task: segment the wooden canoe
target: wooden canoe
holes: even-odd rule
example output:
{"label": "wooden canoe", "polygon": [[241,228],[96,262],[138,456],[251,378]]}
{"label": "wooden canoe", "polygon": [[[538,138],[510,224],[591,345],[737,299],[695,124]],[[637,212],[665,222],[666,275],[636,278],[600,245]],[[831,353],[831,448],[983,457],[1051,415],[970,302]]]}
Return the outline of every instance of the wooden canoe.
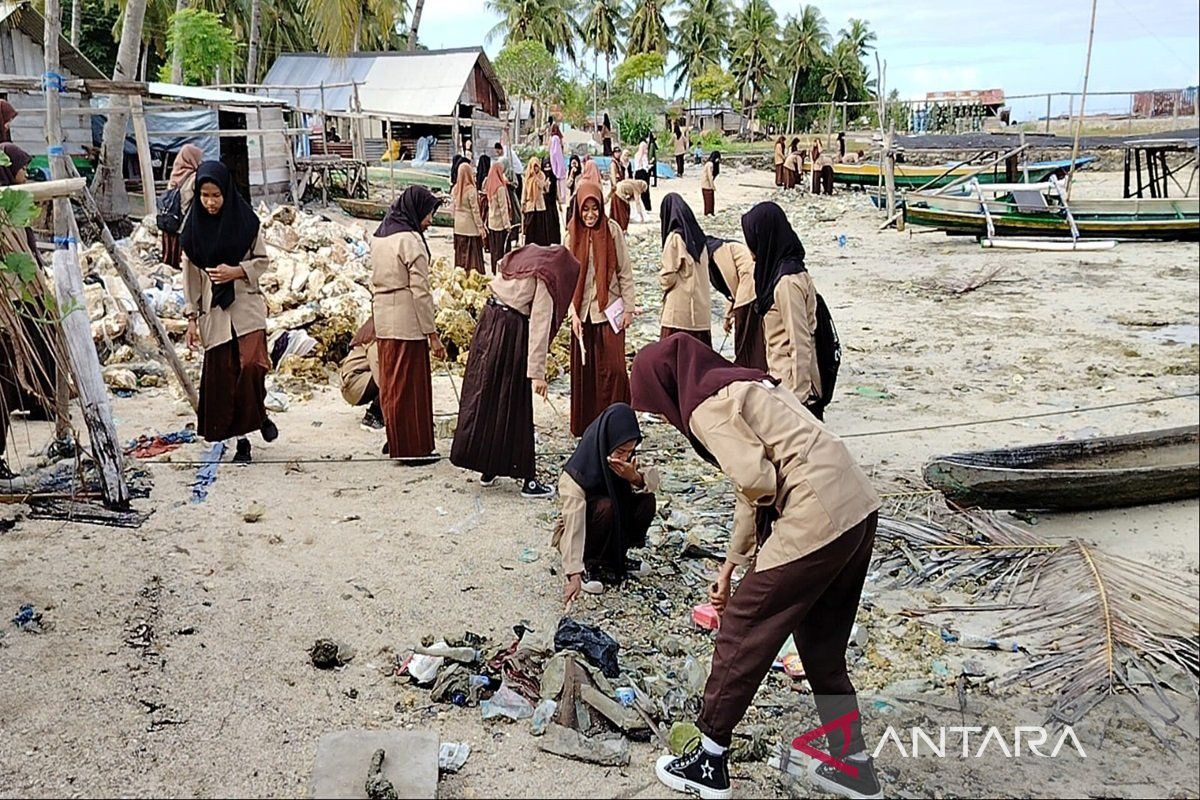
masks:
{"label": "wooden canoe", "polygon": [[[348,214],[361,219],[382,220],[390,207],[390,203],[352,198],[334,198],[336,203]],[[438,227],[453,227],[453,215],[443,207],[434,214],[433,224]]]}
{"label": "wooden canoe", "polygon": [[1022,447],[962,453],[935,458],[923,468],[927,485],[942,492],[948,501],[964,508],[1082,510],[1167,502],[1200,496],[1200,426],[1195,425],[1118,436],[1056,442]]}
{"label": "wooden canoe", "polygon": [[[899,163],[894,167],[894,181],[897,189],[935,188],[944,186],[957,179],[974,174],[979,183],[1001,183],[1007,178],[1003,164],[986,171],[977,172],[978,167],[968,164],[927,166]],[[882,187],[884,183],[878,162],[867,161],[857,164],[834,164],[834,182],[846,186]],[[1022,175],[1028,174],[1028,182],[1037,183],[1046,180],[1050,175],[1065,174],[1070,168],[1070,159],[1022,164],[1020,170]],[[1093,156],[1079,156],[1075,161],[1077,169],[1098,160]]]}

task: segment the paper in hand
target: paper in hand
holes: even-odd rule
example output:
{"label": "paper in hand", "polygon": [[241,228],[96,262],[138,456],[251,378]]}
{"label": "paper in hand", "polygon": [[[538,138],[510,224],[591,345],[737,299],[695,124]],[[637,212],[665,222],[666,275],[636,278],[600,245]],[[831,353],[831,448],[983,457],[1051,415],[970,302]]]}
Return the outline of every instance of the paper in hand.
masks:
{"label": "paper in hand", "polygon": [[614,333],[621,333],[621,322],[625,309],[624,303],[622,298],[618,297],[604,312],[614,332]]}

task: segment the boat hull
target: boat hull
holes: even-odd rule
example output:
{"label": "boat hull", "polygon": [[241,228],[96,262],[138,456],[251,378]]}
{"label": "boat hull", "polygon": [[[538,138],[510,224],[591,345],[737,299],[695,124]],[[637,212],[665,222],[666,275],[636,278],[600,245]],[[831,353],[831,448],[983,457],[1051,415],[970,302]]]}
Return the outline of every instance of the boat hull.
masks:
{"label": "boat hull", "polygon": [[[897,164],[894,170],[895,187],[900,189],[937,188],[945,186],[955,180],[972,174],[977,167],[959,166],[944,175],[947,166],[924,166]],[[845,186],[880,187],[884,184],[878,163],[863,163],[859,164],[834,164],[834,182]],[[1028,182],[1035,183],[1045,181],[1051,176],[1069,170],[1070,160],[1036,162],[1022,167],[1022,174],[1028,171]],[[974,175],[980,183],[985,184],[1006,182],[1006,175],[1002,167]],[[1081,157],[1076,160],[1077,168],[1092,162],[1095,157]]]}

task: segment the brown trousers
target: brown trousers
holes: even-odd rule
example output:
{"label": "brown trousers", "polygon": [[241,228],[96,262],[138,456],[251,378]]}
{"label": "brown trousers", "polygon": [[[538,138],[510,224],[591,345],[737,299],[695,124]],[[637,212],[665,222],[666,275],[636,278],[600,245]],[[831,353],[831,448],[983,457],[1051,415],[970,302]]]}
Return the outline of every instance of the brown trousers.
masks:
{"label": "brown trousers", "polygon": [[775,165],[775,185],[778,187],[784,187],[784,171],[785,169],[782,163],[780,163]]}
{"label": "brown trousers", "polygon": [[[874,513],[817,551],[789,563],[766,570],[749,572],[742,580],[722,616],[698,728],[721,746],[729,746],[735,726],[739,723],[787,637],[793,635],[823,725],[858,709],[856,694],[847,672],[845,655],[872,552],[878,515]],[[851,722],[848,749],[842,728],[833,729],[827,739],[831,754],[851,754],[864,750],[860,718]]]}
{"label": "brown trousers", "polygon": [[715,214],[715,190],[709,189],[702,189],[703,207],[703,216],[709,216]]}

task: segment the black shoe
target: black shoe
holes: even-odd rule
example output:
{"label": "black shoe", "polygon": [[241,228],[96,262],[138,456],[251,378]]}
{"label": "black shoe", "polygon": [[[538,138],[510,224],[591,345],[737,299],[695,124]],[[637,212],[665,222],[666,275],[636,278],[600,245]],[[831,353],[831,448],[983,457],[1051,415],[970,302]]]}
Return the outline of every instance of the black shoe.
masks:
{"label": "black shoe", "polygon": [[655,767],[656,775],[661,782],[672,790],[700,796],[701,800],[724,800],[732,796],[727,763],[727,755],[715,756],[707,753],[697,739],[692,750],[679,757],[667,755],[659,758]]}
{"label": "black shoe", "polygon": [[650,567],[639,560],[627,557],[625,559],[625,567],[627,575],[631,577],[643,577],[651,573]]}
{"label": "black shoe", "polygon": [[542,484],[535,479],[529,479],[522,482],[521,497],[528,499],[547,499],[552,498],[555,494],[555,490],[551,487]]}
{"label": "black shoe", "polygon": [[278,438],[279,432],[277,426],[269,418],[265,418],[261,426],[260,431],[264,441],[269,443],[274,441]]}
{"label": "black shoe", "polygon": [[0,480],[11,480],[17,476],[15,472],[14,474],[4,459],[0,457]]}
{"label": "black shoe", "polygon": [[241,438],[237,440],[235,456],[232,459],[232,463],[239,463],[244,464],[251,463],[252,459],[251,452],[251,444],[248,439]]}
{"label": "black shoe", "polygon": [[423,466],[435,464],[441,460],[440,454],[435,451],[427,456],[401,457],[394,459],[400,464],[404,466]]}
{"label": "black shoe", "polygon": [[479,482],[482,487],[491,487],[495,485],[497,481],[497,476],[492,474],[480,474]]}
{"label": "black shoe", "polygon": [[883,797],[882,788],[873,766],[873,759],[868,757],[864,759],[847,759],[843,762],[849,767],[857,771],[857,775],[853,776],[833,765],[812,761],[809,767],[810,783],[826,792],[855,800],[870,800]]}
{"label": "black shoe", "polygon": [[363,417],[359,426],[368,431],[377,431],[384,430],[385,425],[382,419],[372,408],[368,408]]}

